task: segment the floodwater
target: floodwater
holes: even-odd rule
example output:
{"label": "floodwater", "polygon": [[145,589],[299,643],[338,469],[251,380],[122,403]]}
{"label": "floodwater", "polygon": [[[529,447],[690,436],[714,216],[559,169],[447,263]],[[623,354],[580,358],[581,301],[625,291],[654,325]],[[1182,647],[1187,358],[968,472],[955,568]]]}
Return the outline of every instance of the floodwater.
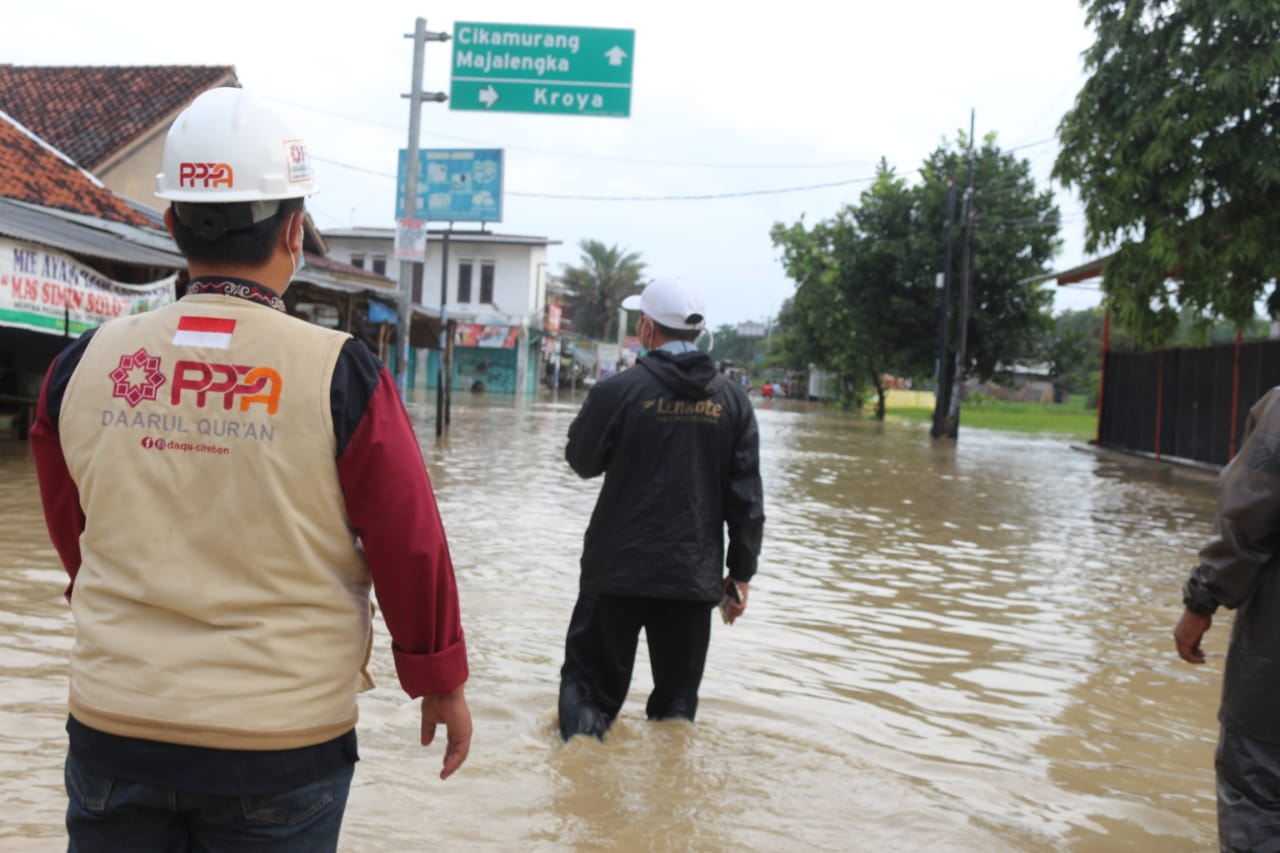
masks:
{"label": "floodwater", "polygon": [[[580,738],[564,746],[555,733],[556,692],[563,637],[575,596],[578,551],[599,483],[579,480],[562,461],[563,443],[582,392],[523,401],[458,394],[446,442],[434,440],[434,400],[410,402],[455,558],[473,671],[467,689],[476,724],[471,758],[452,780],[437,779],[442,748],[417,746],[417,710],[397,688],[384,629],[373,662],[379,687],[361,697],[360,762],[343,832],[342,850],[623,851],[1039,851],[1205,851],[1216,844],[1212,768],[1215,716],[1229,617],[1221,618],[1206,640],[1210,663],[1197,669],[1177,661],[1171,639],[1184,577],[1212,526],[1212,477],[1124,457],[1101,457],[1057,437],[1030,437],[963,427],[959,443],[936,445],[923,425],[876,422],[794,401],[758,403],[767,516],[764,551],[746,615],[730,628],[716,620],[697,724],[645,722],[643,704],[650,685],[642,650],[631,695],[605,744]],[[0,716],[0,851],[62,848],[65,677],[71,630],[61,569],[44,533],[27,445],[0,440]]]}

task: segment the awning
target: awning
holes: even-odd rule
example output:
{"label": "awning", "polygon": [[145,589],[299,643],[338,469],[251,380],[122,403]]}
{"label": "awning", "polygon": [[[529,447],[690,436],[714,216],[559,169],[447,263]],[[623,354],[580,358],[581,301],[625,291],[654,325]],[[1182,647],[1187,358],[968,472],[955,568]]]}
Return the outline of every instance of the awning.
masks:
{"label": "awning", "polygon": [[308,265],[293,277],[291,286],[300,284],[313,286],[325,290],[347,293],[376,295],[385,299],[390,298],[394,300],[395,294],[391,293],[384,296],[381,290],[368,284],[341,279],[327,274],[323,271],[314,269],[309,259]]}
{"label": "awning", "polygon": [[178,270],[185,267],[185,262],[168,235],[157,231],[20,202],[12,199],[0,198],[0,235],[81,256],[103,259],[145,267]]}
{"label": "awning", "polygon": [[396,283],[385,276],[367,271],[327,256],[306,251],[306,264],[292,279],[293,284],[311,285],[320,289],[351,294],[363,294],[385,301],[395,302],[397,296]]}

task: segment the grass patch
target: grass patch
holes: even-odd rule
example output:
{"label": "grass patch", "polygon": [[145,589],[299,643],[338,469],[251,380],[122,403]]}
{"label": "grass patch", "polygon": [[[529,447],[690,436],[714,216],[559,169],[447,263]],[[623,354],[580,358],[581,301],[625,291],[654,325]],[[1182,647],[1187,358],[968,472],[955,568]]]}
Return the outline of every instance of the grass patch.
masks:
{"label": "grass patch", "polygon": [[[1000,401],[985,397],[965,401],[960,408],[960,432],[967,426],[1017,432],[1052,434],[1088,441],[1096,436],[1097,410],[1085,409],[1084,395],[1074,395],[1066,404],[1051,404],[1011,401]],[[890,407],[887,412],[888,416],[900,417],[908,420],[928,422],[932,420],[934,410],[922,408],[900,408]]]}

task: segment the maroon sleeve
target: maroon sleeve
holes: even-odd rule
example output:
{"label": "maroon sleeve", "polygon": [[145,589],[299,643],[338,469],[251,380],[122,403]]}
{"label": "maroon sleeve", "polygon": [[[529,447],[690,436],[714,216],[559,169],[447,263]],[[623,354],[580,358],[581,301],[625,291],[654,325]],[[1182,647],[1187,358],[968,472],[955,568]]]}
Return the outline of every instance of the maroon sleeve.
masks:
{"label": "maroon sleeve", "polygon": [[468,675],[467,655],[460,618],[457,587],[445,533],[418,443],[389,371],[380,366],[377,382],[337,462],[348,513],[361,539],[382,615],[391,635],[395,663],[401,686],[412,697],[447,693],[463,683]]}
{"label": "maroon sleeve", "polygon": [[70,373],[62,359],[57,359],[51,366],[45,378],[38,401],[36,421],[29,436],[30,444],[34,458],[45,521],[51,540],[70,579],[64,595],[70,599],[81,561],[80,536],[84,529],[85,518],[80,505],[78,489],[70,474],[63,456],[56,420],[59,405],[55,405],[54,414],[50,413],[50,388],[55,387],[54,395],[60,405],[61,394]]}

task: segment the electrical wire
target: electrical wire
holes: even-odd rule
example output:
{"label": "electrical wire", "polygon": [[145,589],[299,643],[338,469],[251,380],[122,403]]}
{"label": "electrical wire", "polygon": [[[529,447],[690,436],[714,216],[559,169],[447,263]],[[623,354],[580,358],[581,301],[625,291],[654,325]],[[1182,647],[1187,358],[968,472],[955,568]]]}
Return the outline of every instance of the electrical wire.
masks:
{"label": "electrical wire", "polygon": [[790,193],[845,186],[858,183],[869,183],[875,180],[874,176],[810,185],[719,193],[662,196],[596,196],[506,191],[506,194],[520,197],[565,200],[603,201],[676,201],[709,200]]}
{"label": "electrical wire", "polygon": [[[776,195],[833,188],[876,181],[877,176],[863,176],[830,182],[774,188],[754,189],[717,193],[667,195],[596,195],[564,194],[509,190],[504,190],[504,195],[515,197],[581,201],[626,201],[642,202],[715,200],[766,195]],[[370,169],[312,155],[311,160],[394,181],[398,177],[388,172]],[[986,202],[1000,197],[1001,193],[993,193],[979,188],[981,198]],[[1006,194],[1011,195],[1016,193],[1021,187],[1010,187]]]}
{"label": "electrical wire", "polygon": [[[854,178],[824,183],[776,188],[758,189],[719,193],[656,196],[601,196],[545,193],[504,190],[504,195],[519,197],[565,200],[596,201],[671,201],[708,200],[799,192],[843,186],[859,183],[869,183],[875,180],[875,176]],[[312,160],[362,173],[394,180],[398,177],[391,173],[355,166],[338,161],[311,155]]]}
{"label": "electrical wire", "polygon": [[[573,159],[680,168],[763,170],[770,169],[831,169],[868,166],[867,161],[845,161],[822,163],[742,163],[678,161],[623,157],[514,145],[501,146],[465,137],[434,133],[424,133],[423,135],[438,139],[467,144],[482,148],[498,148]],[[280,104],[374,127],[405,133],[405,127],[390,125],[275,98],[266,98]]]}
{"label": "electrical wire", "polygon": [[[755,189],[717,193],[647,196],[623,195],[583,195],[504,190],[504,195],[551,200],[649,202],[714,200],[804,192],[872,182],[877,176],[870,176],[813,184],[777,188]],[[843,168],[851,163],[802,164],[738,164],[683,162],[614,157],[508,145],[509,150],[520,150],[555,156],[643,165],[695,168],[778,169],[821,168]],[[399,176],[390,172],[358,166],[312,153],[311,160],[359,173],[396,181]],[[268,98],[279,103],[345,120],[388,129],[400,129],[339,113],[275,98]],[[1001,154],[1040,146],[1056,141],[1055,136],[1000,150]],[[1002,175],[975,189],[988,200],[999,196],[986,190],[997,180],[1014,178],[1021,183],[1022,177]],[[435,135],[439,137],[477,144],[475,140]],[[1022,187],[1010,187],[1011,192],[1017,192]]]}

